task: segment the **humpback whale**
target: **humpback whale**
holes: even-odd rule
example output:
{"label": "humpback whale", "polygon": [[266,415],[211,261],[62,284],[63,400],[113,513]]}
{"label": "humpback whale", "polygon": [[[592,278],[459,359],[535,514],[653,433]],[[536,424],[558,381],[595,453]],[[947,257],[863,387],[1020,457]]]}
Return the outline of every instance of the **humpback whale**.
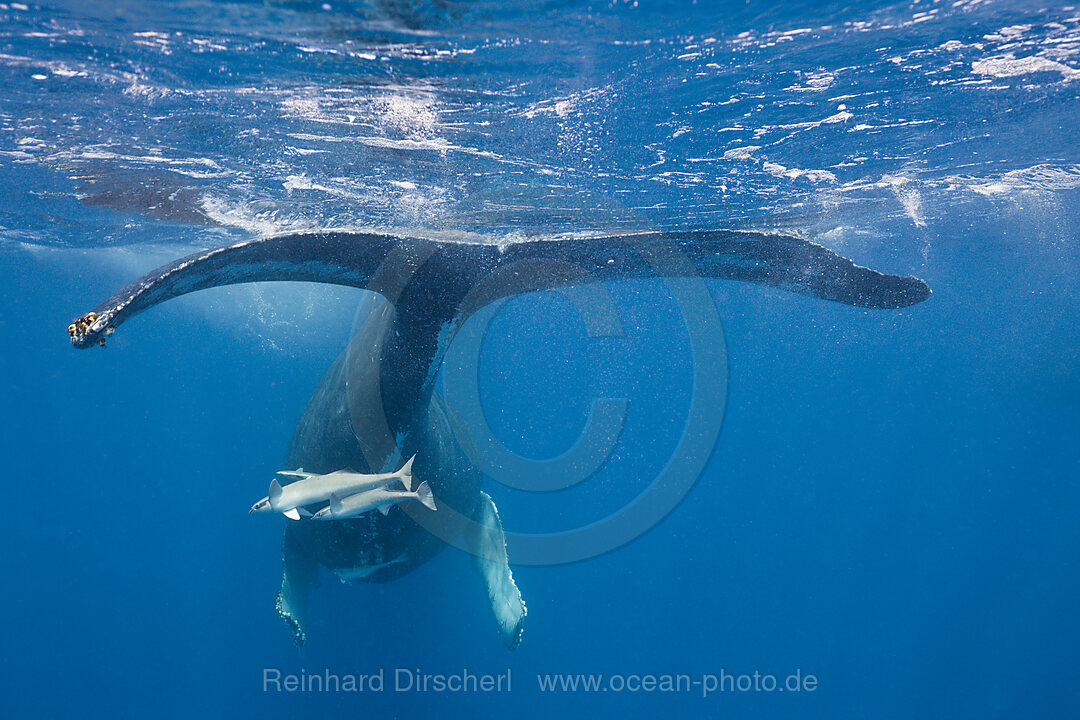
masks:
{"label": "humpback whale", "polygon": [[504,534],[496,505],[480,488],[480,475],[456,440],[449,421],[451,409],[434,385],[442,359],[458,328],[475,311],[505,296],[587,282],[687,275],[757,283],[863,308],[903,308],[928,299],[931,289],[919,278],[886,274],[861,266],[819,245],[791,235],[729,230],[713,230],[524,239],[513,242],[465,242],[448,238],[407,237],[385,233],[322,232],[268,237],[196,253],[154,270],[113,295],[68,327],[71,344],[80,349],[102,344],[122,323],[159,303],[184,294],[220,285],[264,281],[307,281],[366,288],[353,338],[319,383],[297,424],[284,466],[325,474],[351,467],[362,473],[388,473],[415,454],[414,476],[428,483],[439,503],[456,509],[456,513],[434,511],[415,500],[405,500],[389,512],[327,522],[304,519],[286,524],[283,541],[283,579],[276,606],[298,647],[304,643],[309,591],[317,586],[320,564],[344,579],[383,583],[404,576],[439,553],[456,533],[464,533],[504,642],[511,650],[520,643],[527,611],[508,564]]}

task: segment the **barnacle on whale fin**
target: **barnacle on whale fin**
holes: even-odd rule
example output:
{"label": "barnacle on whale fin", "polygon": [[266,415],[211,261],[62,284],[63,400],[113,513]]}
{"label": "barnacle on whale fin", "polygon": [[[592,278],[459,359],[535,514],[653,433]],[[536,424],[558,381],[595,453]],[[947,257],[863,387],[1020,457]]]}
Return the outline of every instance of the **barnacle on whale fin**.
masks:
{"label": "barnacle on whale fin", "polygon": [[[100,316],[95,312],[91,311],[75,319],[67,328],[67,332],[73,345],[80,345],[86,341],[87,336],[91,334],[93,324],[98,321]],[[97,344],[103,347],[105,346],[105,336],[109,336],[115,331],[115,327],[111,325],[105,330],[105,335],[98,340]]]}
{"label": "barnacle on whale fin", "polygon": [[293,633],[293,641],[294,645],[297,649],[301,649],[306,641],[306,634],[299,623],[288,610],[284,605],[282,593],[278,592],[276,600],[276,609],[280,618],[288,624]]}
{"label": "barnacle on whale fin", "polygon": [[[511,635],[506,641],[509,650],[513,650],[517,649],[521,642],[524,634],[524,622],[528,613],[526,604],[522,600],[521,605],[521,616],[518,621],[516,628]],[[512,583],[512,574],[511,581]]]}

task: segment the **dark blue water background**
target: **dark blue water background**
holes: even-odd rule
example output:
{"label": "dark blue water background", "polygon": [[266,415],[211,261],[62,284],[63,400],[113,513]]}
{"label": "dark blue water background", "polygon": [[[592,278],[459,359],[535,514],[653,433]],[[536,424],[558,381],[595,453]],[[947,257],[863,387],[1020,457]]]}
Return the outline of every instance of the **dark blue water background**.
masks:
{"label": "dark blue water background", "polygon": [[[4,466],[0,684],[4,717],[585,717],[590,715],[740,717],[1072,717],[1080,708],[1080,540],[1077,442],[1080,196],[1080,9],[1023,2],[791,3],[640,3],[141,3],[0,4],[0,320]],[[577,565],[514,569],[530,611],[522,648],[504,650],[466,555],[449,550],[401,582],[344,587],[326,572],[314,598],[309,644],[297,654],[275,612],[282,519],[245,514],[280,464],[306,398],[348,338],[359,291],[286,284],[212,290],[156,308],[126,325],[105,351],[74,352],[62,331],[71,319],[143,272],[192,250],[276,231],[384,227],[515,234],[678,227],[776,228],[801,234],[871,267],[926,278],[935,295],[909,310],[868,311],[738,283],[709,283],[725,327],[730,382],[722,436],[695,490],[662,524],[621,550]],[[628,426],[611,461],[584,486],[545,497],[488,484],[511,530],[565,529],[596,518],[655,475],[673,450],[690,395],[688,341],[679,311],[663,283],[638,281],[608,287],[623,315],[625,339],[590,338],[572,304],[554,293],[515,298],[491,324],[478,372],[488,420],[504,444],[529,458],[553,457],[574,443],[596,395],[629,398]],[[798,669],[820,680],[814,693],[540,693],[537,673],[790,673]],[[513,673],[512,693],[263,693],[266,668],[362,674],[408,667],[430,673]]]}

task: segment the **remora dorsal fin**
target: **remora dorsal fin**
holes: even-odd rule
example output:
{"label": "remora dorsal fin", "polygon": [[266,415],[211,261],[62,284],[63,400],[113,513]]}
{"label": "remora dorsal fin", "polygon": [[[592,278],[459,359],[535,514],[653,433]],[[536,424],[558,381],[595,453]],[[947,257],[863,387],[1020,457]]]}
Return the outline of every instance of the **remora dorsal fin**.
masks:
{"label": "remora dorsal fin", "polygon": [[412,491],[412,466],[416,456],[415,454],[411,457],[410,457],[398,472],[399,478],[406,491]]}

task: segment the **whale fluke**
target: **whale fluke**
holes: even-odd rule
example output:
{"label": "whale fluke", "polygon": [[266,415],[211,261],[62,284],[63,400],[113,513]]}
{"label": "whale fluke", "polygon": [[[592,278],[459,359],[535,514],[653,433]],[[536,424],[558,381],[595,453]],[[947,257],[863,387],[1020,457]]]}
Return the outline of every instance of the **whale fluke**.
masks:
{"label": "whale fluke", "polygon": [[[168,299],[210,287],[258,281],[307,281],[341,285],[380,291],[374,274],[395,252],[405,264],[415,263],[439,270],[442,284],[457,291],[441,293],[444,306],[452,304],[498,267],[529,259],[564,261],[588,273],[569,279],[540,274],[533,278],[521,278],[517,293],[584,281],[668,275],[664,266],[647,255],[662,252],[665,245],[683,252],[698,275],[761,283],[860,307],[899,308],[919,303],[931,295],[929,287],[919,278],[884,274],[858,265],[820,245],[793,236],[746,231],[714,230],[704,231],[642,233],[633,235],[529,240],[502,245],[403,237],[388,234],[331,232],[275,236],[196,253],[157,269],[119,291],[80,319],[86,326],[69,329],[72,345],[81,348],[93,347],[111,329],[138,313]],[[414,268],[416,275],[430,275],[419,266]]]}
{"label": "whale fluke", "polygon": [[439,365],[457,329],[468,316],[485,305],[505,296],[587,282],[631,278],[696,276],[753,282],[864,308],[902,308],[928,299],[931,289],[919,278],[886,274],[858,265],[822,246],[794,236],[745,231],[713,230],[539,239],[493,244],[397,236],[389,234],[330,232],[276,236],[196,253],[153,271],[111,296],[68,328],[72,345],[84,349],[99,344],[127,319],[159,303],[184,294],[216,286],[259,281],[309,281],[368,289],[388,298],[397,314],[398,331],[387,339],[380,389],[388,426],[398,428],[430,397]]}

